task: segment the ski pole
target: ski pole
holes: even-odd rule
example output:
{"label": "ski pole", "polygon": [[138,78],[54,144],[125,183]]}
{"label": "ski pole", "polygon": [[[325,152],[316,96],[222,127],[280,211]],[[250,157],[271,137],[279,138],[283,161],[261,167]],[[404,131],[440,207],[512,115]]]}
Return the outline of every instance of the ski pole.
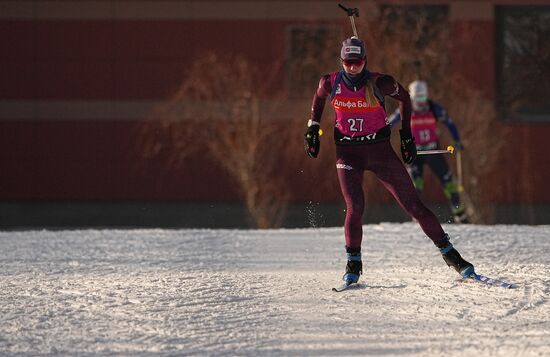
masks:
{"label": "ski pole", "polygon": [[355,37],[358,38],[357,30],[355,25],[354,16],[360,17],[359,16],[359,12],[357,8],[348,8],[342,5],[343,4],[339,4],[337,5],[345,11],[346,11],[347,15],[349,16],[353,32]]}
{"label": "ski pole", "polygon": [[457,182],[458,190],[459,192],[463,192],[464,190],[462,182],[463,182],[462,169],[461,150],[457,151],[456,159],[457,167]]}
{"label": "ski pole", "polygon": [[419,151],[418,150],[417,155],[421,155],[440,154],[452,154],[454,151],[454,147],[452,146],[448,146],[446,150],[440,149],[442,150],[429,150]]}

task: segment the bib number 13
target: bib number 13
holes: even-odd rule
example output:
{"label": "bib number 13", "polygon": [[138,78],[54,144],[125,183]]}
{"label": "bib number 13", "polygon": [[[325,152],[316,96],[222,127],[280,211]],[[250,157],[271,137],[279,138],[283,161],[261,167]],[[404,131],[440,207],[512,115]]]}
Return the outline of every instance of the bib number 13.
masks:
{"label": "bib number 13", "polygon": [[352,132],[362,132],[363,130],[363,118],[350,118],[347,120],[349,125],[349,130]]}
{"label": "bib number 13", "polygon": [[420,139],[425,142],[430,141],[431,139],[430,130],[421,130],[419,133]]}

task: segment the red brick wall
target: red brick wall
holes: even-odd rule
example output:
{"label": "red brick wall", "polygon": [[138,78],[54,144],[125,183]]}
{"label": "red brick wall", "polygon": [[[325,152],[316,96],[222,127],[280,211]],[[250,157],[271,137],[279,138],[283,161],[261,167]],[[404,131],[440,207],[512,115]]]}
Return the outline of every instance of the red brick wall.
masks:
{"label": "red brick wall", "polygon": [[[171,199],[194,200],[234,199],[237,194],[231,183],[225,179],[219,168],[209,162],[208,158],[199,157],[182,168],[169,170],[158,162],[141,160],[137,155],[140,149],[135,140],[135,130],[147,112],[135,110],[135,117],[105,116],[114,101],[131,101],[132,105],[165,99],[177,89],[184,78],[191,58],[209,50],[238,51],[267,66],[272,59],[286,55],[286,26],[291,23],[304,23],[302,19],[273,19],[160,19],[147,21],[131,19],[76,19],[18,18],[0,17],[0,100],[3,106],[20,103],[24,108],[19,108],[12,118],[6,109],[0,119],[0,200],[66,199],[133,200],[160,200]],[[504,178],[496,182],[504,188],[495,201],[521,201],[525,196],[519,188],[522,180],[532,180],[535,188],[531,198],[539,202],[550,202],[550,192],[545,185],[550,173],[550,164],[543,165],[546,139],[550,136],[550,125],[514,125],[523,134],[509,141],[509,162],[502,162],[502,171],[494,174]],[[493,98],[495,84],[494,33],[492,21],[456,21],[452,23],[453,43],[452,70],[481,85],[486,95]],[[100,112],[95,120],[93,112],[75,112],[74,101],[99,101]],[[61,117],[48,116],[48,112],[39,108],[42,102],[60,101],[60,106],[69,105]],[[516,155],[518,147],[528,151],[529,160]],[[516,184],[519,190],[506,190],[507,185]],[[310,108],[304,108],[305,118]]]}

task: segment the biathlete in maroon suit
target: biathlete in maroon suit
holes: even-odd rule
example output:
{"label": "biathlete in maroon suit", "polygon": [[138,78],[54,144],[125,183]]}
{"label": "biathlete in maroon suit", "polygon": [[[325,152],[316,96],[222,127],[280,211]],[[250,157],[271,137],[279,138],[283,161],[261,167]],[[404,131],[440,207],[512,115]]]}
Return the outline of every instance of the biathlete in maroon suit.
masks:
{"label": "biathlete in maroon suit", "polygon": [[[428,88],[426,82],[418,80],[409,84],[409,91],[412,101],[412,111],[410,123],[411,131],[416,144],[417,150],[431,150],[439,148],[438,123],[443,123],[448,129],[455,143],[454,146],[456,150],[461,150],[462,146],[458,129],[443,107],[439,104],[429,99],[428,94]],[[438,178],[449,201],[455,223],[467,223],[468,221],[463,204],[461,202],[458,187],[454,182],[452,173],[445,159],[442,155],[425,155],[417,158],[409,167],[409,171],[417,191],[421,194],[424,187],[423,171],[426,164]],[[389,124],[392,126],[396,124],[402,119],[398,109],[389,117]]]}
{"label": "biathlete in maroon suit", "polygon": [[362,223],[365,201],[362,183],[365,170],[372,171],[405,211],[417,220],[424,232],[440,250],[446,263],[464,276],[468,276],[474,272],[473,265],[463,259],[451,243],[435,215],[421,202],[405,167],[394,151],[389,141],[391,132],[384,106],[384,97],[389,96],[399,101],[402,119],[401,140],[401,151],[403,159],[406,163],[412,163],[416,156],[416,148],[410,127],[411,103],[408,92],[391,76],[369,71],[366,66],[367,58],[363,40],[353,37],[344,41],[341,50],[342,70],[323,76],[313,98],[312,111],[305,137],[306,153],[313,158],[317,157],[320,149],[319,132],[320,122],[326,99],[330,98],[335,114],[334,138],[336,146],[336,164],[338,179],[346,205],[346,215],[344,227],[347,257],[346,272],[344,276],[345,283],[356,283],[362,273],[361,246],[363,234]]}

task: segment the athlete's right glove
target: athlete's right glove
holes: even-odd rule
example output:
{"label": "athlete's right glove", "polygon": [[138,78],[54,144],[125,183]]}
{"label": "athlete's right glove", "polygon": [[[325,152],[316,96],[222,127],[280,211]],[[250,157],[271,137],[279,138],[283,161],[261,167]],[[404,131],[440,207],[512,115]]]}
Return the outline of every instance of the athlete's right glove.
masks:
{"label": "athlete's right glove", "polygon": [[316,158],[320,150],[320,144],[319,133],[320,125],[316,124],[308,126],[307,130],[305,134],[305,140],[304,144],[306,153],[312,158]]}
{"label": "athlete's right glove", "polygon": [[411,164],[417,156],[417,151],[415,143],[411,133],[410,128],[403,128],[398,132],[400,132],[401,142],[401,150],[403,161],[407,164]]}

